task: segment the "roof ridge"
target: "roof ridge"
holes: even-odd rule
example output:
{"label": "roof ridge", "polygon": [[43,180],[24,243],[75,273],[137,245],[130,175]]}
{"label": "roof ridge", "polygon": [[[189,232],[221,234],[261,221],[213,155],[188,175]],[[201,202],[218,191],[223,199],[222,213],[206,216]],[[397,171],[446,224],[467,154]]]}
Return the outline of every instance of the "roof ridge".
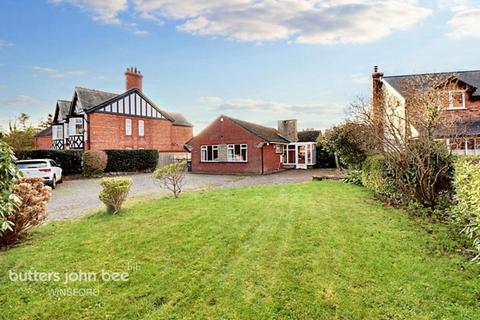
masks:
{"label": "roof ridge", "polygon": [[480,72],[480,69],[476,70],[472,70],[458,71],[450,71],[434,72],[430,72],[414,74],[407,74],[397,75],[383,76],[383,78],[392,78],[399,77],[418,76],[432,75],[449,74],[463,73],[472,72]]}
{"label": "roof ridge", "polygon": [[106,91],[95,89],[78,86],[75,86],[75,90],[77,89],[81,89],[93,91],[105,93],[119,95],[118,93],[117,93]]}

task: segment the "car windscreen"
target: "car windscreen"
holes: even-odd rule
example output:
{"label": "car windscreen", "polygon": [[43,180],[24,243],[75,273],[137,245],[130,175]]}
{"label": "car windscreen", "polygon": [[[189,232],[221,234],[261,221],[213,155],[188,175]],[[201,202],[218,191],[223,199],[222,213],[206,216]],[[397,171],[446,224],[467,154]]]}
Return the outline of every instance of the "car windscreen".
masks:
{"label": "car windscreen", "polygon": [[17,162],[17,165],[19,169],[31,169],[42,168],[47,167],[47,162],[45,161],[30,161],[28,162]]}

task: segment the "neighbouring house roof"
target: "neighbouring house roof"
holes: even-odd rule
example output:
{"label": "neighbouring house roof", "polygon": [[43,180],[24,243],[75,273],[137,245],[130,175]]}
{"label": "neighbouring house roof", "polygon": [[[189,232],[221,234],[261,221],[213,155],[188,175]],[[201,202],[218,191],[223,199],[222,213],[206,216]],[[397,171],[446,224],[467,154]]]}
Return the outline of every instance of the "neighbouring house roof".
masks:
{"label": "neighbouring house roof", "polygon": [[304,130],[306,131],[302,131],[298,132],[298,142],[316,142],[318,138],[321,134],[321,131],[319,130]]}
{"label": "neighbouring house roof", "polygon": [[47,137],[52,135],[52,126],[49,126],[49,127],[41,131],[34,136],[36,137]]}
{"label": "neighbouring house roof", "polygon": [[75,87],[75,92],[80,103],[84,111],[88,111],[106,101],[118,96],[118,94],[114,93],[91,89],[80,87]]}
{"label": "neighbouring house roof", "polygon": [[178,113],[171,112],[167,112],[167,113],[173,120],[173,124],[175,125],[182,126],[186,126],[193,127],[193,126],[182,114]]}
{"label": "neighbouring house roof", "polygon": [[480,70],[473,70],[471,71],[466,71],[446,72],[436,73],[414,74],[408,75],[388,76],[384,76],[382,79],[390,85],[398,92],[403,96],[405,95],[404,88],[406,82],[415,80],[415,83],[419,83],[426,86],[428,85],[428,80],[432,78],[440,80],[444,78],[446,80],[452,77],[452,76],[461,81],[473,87],[472,96],[476,97],[480,97]]}
{"label": "neighbouring house roof", "polygon": [[249,122],[224,116],[229,119],[241,127],[255,135],[260,138],[266,142],[277,143],[289,143],[289,141],[279,135],[277,130],[273,128],[263,126]]}
{"label": "neighbouring house roof", "polygon": [[480,120],[462,120],[464,121],[459,121],[447,127],[439,128],[436,132],[436,136],[443,138],[454,137],[463,137],[480,136]]}

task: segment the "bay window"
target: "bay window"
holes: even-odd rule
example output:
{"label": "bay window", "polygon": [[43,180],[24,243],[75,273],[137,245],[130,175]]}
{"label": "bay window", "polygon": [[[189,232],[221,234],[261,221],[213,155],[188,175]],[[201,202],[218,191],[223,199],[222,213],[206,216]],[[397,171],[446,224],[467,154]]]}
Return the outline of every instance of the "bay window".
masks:
{"label": "bay window", "polygon": [[83,135],[83,118],[70,118],[69,121],[69,127],[70,125],[69,131],[69,135]]}
{"label": "bay window", "polygon": [[55,140],[63,140],[64,136],[64,134],[63,136],[64,130],[63,125],[53,125],[52,128],[52,139]]}

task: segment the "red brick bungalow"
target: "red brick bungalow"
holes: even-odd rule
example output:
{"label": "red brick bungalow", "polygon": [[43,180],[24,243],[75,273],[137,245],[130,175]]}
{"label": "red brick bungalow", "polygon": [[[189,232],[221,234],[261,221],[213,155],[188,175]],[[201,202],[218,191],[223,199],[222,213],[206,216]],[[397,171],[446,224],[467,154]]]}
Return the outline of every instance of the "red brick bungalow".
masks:
{"label": "red brick bungalow", "polygon": [[289,167],[306,168],[315,164],[316,155],[315,141],[299,142],[296,125],[296,120],[279,121],[279,130],[221,115],[206,128],[187,143],[192,153],[192,172],[197,173],[226,174],[265,174],[277,172]]}
{"label": "red brick bungalow", "polygon": [[[193,137],[193,127],[184,116],[178,113],[168,112],[161,109],[143,93],[142,88],[143,75],[135,68],[128,68],[125,73],[126,81],[126,91],[121,94],[107,92],[79,87],[75,87],[71,101],[59,100],[56,105],[50,143],[53,149],[95,150],[118,149],[155,149],[165,153],[186,154],[185,143]],[[44,141],[41,146],[45,146]]]}
{"label": "red brick bungalow", "polygon": [[35,148],[39,150],[45,150],[52,149],[52,128],[51,126],[41,131],[35,135]]}

